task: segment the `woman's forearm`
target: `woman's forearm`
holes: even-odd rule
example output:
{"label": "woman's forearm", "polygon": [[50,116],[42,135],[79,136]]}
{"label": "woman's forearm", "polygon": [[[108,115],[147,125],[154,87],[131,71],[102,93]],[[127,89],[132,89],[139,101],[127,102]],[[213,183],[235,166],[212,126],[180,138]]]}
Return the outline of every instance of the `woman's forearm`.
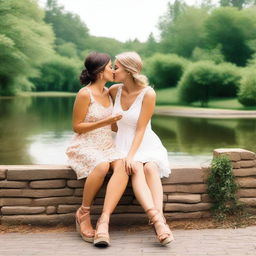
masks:
{"label": "woman's forearm", "polygon": [[105,126],[110,124],[107,119],[102,119],[104,120],[100,120],[95,122],[82,122],[74,126],[73,127],[74,132],[79,133],[79,134],[88,132]]}
{"label": "woman's forearm", "polygon": [[136,153],[139,147],[140,146],[144,136],[145,130],[146,129],[140,129],[135,132],[135,135],[133,140],[132,145],[127,156],[127,157],[131,157],[132,158]]}

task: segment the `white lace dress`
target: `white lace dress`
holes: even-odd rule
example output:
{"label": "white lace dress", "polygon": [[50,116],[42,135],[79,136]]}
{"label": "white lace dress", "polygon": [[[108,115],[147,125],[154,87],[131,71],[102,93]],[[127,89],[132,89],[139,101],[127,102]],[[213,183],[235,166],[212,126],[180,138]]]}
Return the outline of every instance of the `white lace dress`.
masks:
{"label": "white lace dress", "polygon": [[[123,115],[122,119],[117,122],[118,130],[115,141],[116,141],[116,148],[120,151],[127,156],[132,144],[133,139],[134,139],[137,122],[140,114],[143,100],[145,93],[152,87],[148,86],[142,90],[128,110],[124,111],[121,106],[122,84],[118,89],[116,96],[113,112],[113,114],[120,113]],[[151,121],[149,121],[145,131],[143,139],[133,159],[134,161],[138,161],[143,163],[150,162],[154,162],[158,166],[159,172],[160,177],[168,177],[171,172],[167,151],[161,142],[159,138],[154,132],[151,127]]]}
{"label": "white lace dress", "polygon": [[[111,162],[115,160],[120,159],[124,157],[124,155],[117,151],[114,142],[112,135],[111,126],[109,125],[85,133],[79,134],[75,133],[71,140],[70,144],[67,149],[66,153],[68,157],[68,163],[76,173],[78,179],[84,178],[88,176],[95,167],[99,164],[103,162]],[[111,115],[113,108],[113,104],[110,96],[111,105],[109,107],[105,107],[95,100],[90,89],[87,87],[85,87],[90,95],[90,104],[87,113],[85,117],[85,122],[95,122],[99,120],[103,119]]]}

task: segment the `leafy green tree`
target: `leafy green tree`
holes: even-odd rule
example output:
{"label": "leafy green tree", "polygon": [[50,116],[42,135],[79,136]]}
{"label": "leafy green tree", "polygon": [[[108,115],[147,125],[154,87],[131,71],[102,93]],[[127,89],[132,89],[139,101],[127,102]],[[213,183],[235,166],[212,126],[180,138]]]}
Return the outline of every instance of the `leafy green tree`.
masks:
{"label": "leafy green tree", "polygon": [[220,6],[225,7],[231,6],[232,7],[238,7],[236,8],[241,9],[246,6],[252,6],[256,4],[256,1],[254,0],[220,0],[219,3],[220,1]]}
{"label": "leafy green tree", "polygon": [[192,60],[194,61],[198,61],[207,60],[212,61],[217,64],[218,64],[225,61],[225,59],[222,53],[221,52],[221,47],[219,46],[215,47],[217,48],[211,49],[205,49],[197,47],[193,50],[192,56]]}
{"label": "leafy green tree", "polygon": [[202,106],[206,106],[211,98],[222,97],[235,97],[238,89],[241,76],[239,71],[237,67],[228,63],[221,63],[220,65],[216,65],[212,62],[206,61],[201,61],[190,65],[183,75],[178,84],[178,91],[180,100],[187,103],[191,103],[196,101],[200,101]]}
{"label": "leafy green tree", "polygon": [[65,43],[58,45],[57,45],[56,49],[57,53],[61,55],[62,56],[64,56],[72,58],[77,58],[78,56],[76,45],[74,43],[68,42],[69,43]]}
{"label": "leafy green tree", "polygon": [[83,51],[87,46],[87,42],[89,35],[88,29],[85,23],[81,21],[79,16],[70,12],[64,10],[63,6],[59,6],[57,0],[47,0],[45,20],[47,24],[52,24],[52,26],[56,36],[56,43],[57,45],[61,44],[65,42],[70,42],[75,44],[78,50]]}
{"label": "leafy green tree", "polygon": [[199,47],[202,46],[203,41],[204,23],[208,16],[207,10],[193,7],[184,7],[184,10],[180,12],[178,16],[173,20],[171,18],[160,25],[161,33],[161,39],[160,44],[163,52],[170,52],[175,53],[184,57],[190,57],[195,47]]}
{"label": "leafy green tree", "polygon": [[143,52],[143,56],[152,56],[154,54],[158,51],[158,44],[155,39],[153,33],[150,33],[150,34],[145,44]]}
{"label": "leafy green tree", "polygon": [[174,54],[163,54],[157,53],[145,60],[145,71],[149,79],[150,83],[156,86],[156,88],[165,88],[172,87],[176,86],[189,62],[185,59]]}
{"label": "leafy green tree", "polygon": [[[91,51],[96,51],[103,52],[107,53],[114,58],[114,56],[123,51],[124,51],[124,44],[119,41],[115,39],[103,37],[90,36],[88,39],[87,43],[87,47],[83,49],[85,49],[90,52]],[[82,58],[84,59],[85,56],[83,54]]]}
{"label": "leafy green tree", "polygon": [[34,86],[28,79],[38,75],[37,67],[49,59],[49,58],[53,53],[53,47],[54,35],[50,26],[44,23],[44,12],[39,7],[36,0],[7,0],[0,0],[0,57],[1,63],[0,70],[0,95],[13,95],[21,90],[29,90]]}
{"label": "leafy green tree", "polygon": [[224,8],[219,8],[213,11],[209,18],[205,21],[205,30],[207,45],[211,48],[216,48],[219,44],[221,47],[221,49],[226,61],[235,63],[240,66],[244,66],[249,58],[250,58],[254,51],[252,48],[250,43],[256,39],[256,9],[244,10],[238,10],[237,8],[229,7],[222,7]]}
{"label": "leafy green tree", "polygon": [[82,68],[82,62],[77,60],[57,55],[53,56],[48,62],[43,65],[40,70],[41,76],[38,78],[33,79],[34,84],[36,84],[36,90],[39,91],[77,91],[81,87],[79,83],[79,75]]}
{"label": "leafy green tree", "polygon": [[145,50],[146,43],[141,42],[137,39],[136,38],[133,40],[129,40],[124,43],[123,46],[124,51],[134,51],[138,52],[141,56],[145,56],[146,55]]}
{"label": "leafy green tree", "polygon": [[238,98],[239,102],[245,106],[256,106],[256,74],[255,69],[256,65],[254,66],[250,66],[250,67],[245,69],[242,76],[241,83],[238,95]]}

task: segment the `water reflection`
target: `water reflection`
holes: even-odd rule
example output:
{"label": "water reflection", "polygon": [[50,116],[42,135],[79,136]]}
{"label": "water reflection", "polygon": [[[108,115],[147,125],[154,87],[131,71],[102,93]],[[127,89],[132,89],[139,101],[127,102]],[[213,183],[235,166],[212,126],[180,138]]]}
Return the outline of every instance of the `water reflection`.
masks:
{"label": "water reflection", "polygon": [[[66,164],[65,150],[73,133],[71,129],[71,119],[74,97],[18,97],[20,98],[0,99],[0,139],[1,143],[0,152],[0,164]],[[170,153],[170,160],[174,163],[187,161],[192,162],[202,162],[210,159],[213,149],[223,147],[239,147],[254,151],[256,151],[255,135],[256,127],[256,119],[214,119],[175,117],[154,116],[152,123],[153,128],[161,139],[163,143]]]}
{"label": "water reflection", "polygon": [[256,151],[256,141],[255,137],[256,125],[256,119],[217,119],[195,118],[176,117],[156,116],[153,119],[153,128],[158,134],[169,151],[184,152],[191,154],[198,154],[212,152],[213,149],[221,147],[241,147],[249,150]]}

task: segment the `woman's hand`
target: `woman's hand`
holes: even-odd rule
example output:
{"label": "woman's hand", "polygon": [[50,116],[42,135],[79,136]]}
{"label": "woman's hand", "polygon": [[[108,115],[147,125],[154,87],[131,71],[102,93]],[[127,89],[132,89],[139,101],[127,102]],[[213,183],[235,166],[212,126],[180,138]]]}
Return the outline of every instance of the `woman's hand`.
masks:
{"label": "woman's hand", "polygon": [[133,164],[133,160],[132,157],[127,157],[122,160],[124,160],[125,168],[126,172],[128,176],[132,175],[133,171],[132,164]]}
{"label": "woman's hand", "polygon": [[113,124],[120,120],[122,117],[122,115],[121,114],[117,114],[113,116],[111,116],[107,118],[106,119],[107,124]]}

